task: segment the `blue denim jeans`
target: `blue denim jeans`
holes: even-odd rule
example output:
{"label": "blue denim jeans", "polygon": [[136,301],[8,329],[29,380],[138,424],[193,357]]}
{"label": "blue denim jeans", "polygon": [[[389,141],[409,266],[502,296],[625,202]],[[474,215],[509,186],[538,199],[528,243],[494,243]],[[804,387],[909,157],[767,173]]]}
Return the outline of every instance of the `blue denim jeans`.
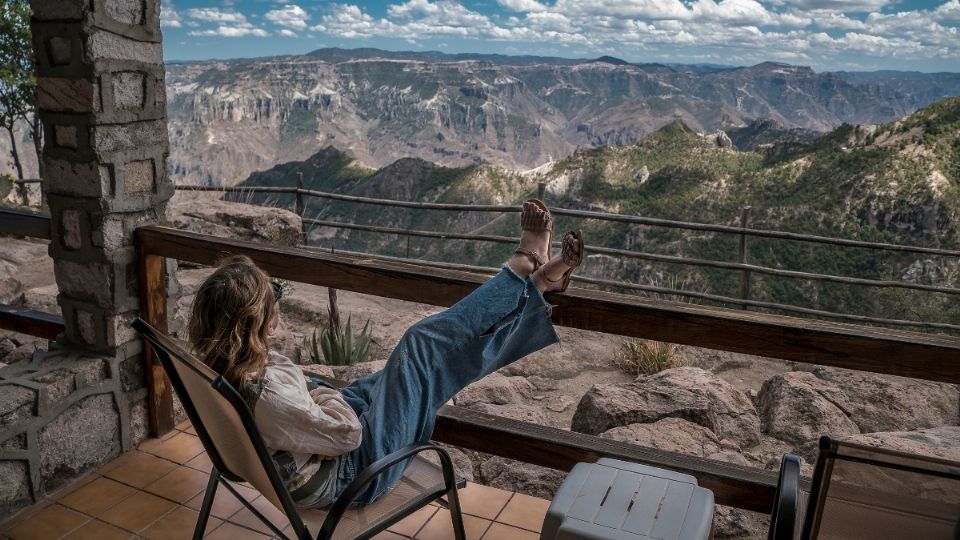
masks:
{"label": "blue denim jeans", "polygon": [[[362,442],[358,448],[340,457],[336,495],[340,494],[358,473],[377,460],[409,444],[430,440],[437,410],[467,385],[529,354],[559,341],[550,319],[549,306],[530,278],[522,279],[505,266],[499,273],[449,309],[425,318],[409,328],[391,354],[384,369],[354,382],[342,390],[343,397],[356,411],[362,426]],[[371,503],[391,489],[401,477],[406,463],[390,469],[376,478],[353,504],[360,505]]]}

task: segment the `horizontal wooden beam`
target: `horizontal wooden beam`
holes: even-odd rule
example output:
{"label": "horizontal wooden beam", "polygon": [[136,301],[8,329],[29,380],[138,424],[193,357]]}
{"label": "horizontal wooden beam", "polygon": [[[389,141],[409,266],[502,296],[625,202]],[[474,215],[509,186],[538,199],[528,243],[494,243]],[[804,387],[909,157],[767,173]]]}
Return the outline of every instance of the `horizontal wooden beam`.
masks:
{"label": "horizontal wooden beam", "polygon": [[50,340],[54,339],[65,330],[64,320],[61,316],[4,305],[0,305],[0,328],[38,337]]}
{"label": "horizontal wooden beam", "polygon": [[594,462],[602,456],[645,464],[692,475],[697,478],[700,485],[713,491],[717,503],[763,513],[771,513],[777,481],[776,472],[639,446],[632,444],[490,415],[453,406],[443,406],[439,412],[432,437],[433,440],[541,466],[567,471],[579,462]]}
{"label": "horizontal wooden beam", "polygon": [[[570,289],[565,294],[548,294],[556,324],[581,329],[775,358],[960,384],[960,338],[934,334],[926,334],[671,302],[585,289]],[[442,306],[452,305],[480,285],[487,277],[472,273],[295,248],[245,242],[156,226],[138,228],[137,235],[146,252],[189,262],[211,265],[228,254],[246,254],[271,275],[285,279],[385,297]]]}
{"label": "horizontal wooden beam", "polygon": [[51,239],[50,221],[50,216],[47,214],[23,210],[11,209],[0,209],[0,234],[6,234],[44,239]]}

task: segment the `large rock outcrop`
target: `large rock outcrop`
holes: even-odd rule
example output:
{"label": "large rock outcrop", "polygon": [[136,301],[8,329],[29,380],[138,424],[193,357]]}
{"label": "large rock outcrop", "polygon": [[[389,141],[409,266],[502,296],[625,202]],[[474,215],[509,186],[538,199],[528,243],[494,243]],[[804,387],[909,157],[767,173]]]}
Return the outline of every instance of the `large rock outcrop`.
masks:
{"label": "large rock outcrop", "polygon": [[720,440],[728,439],[739,445],[750,445],[760,438],[760,420],[750,399],[725,381],[700,368],[684,367],[666,370],[630,383],[593,386],[581,399],[572,421],[572,429],[583,433],[598,434],[619,426],[641,423],[652,423],[664,418],[680,418],[710,429]]}
{"label": "large rock outcrop", "polygon": [[171,226],[181,229],[233,239],[291,246],[300,245],[301,231],[301,220],[296,214],[281,208],[261,206],[215,200],[195,199],[180,199],[171,205],[168,212]]}

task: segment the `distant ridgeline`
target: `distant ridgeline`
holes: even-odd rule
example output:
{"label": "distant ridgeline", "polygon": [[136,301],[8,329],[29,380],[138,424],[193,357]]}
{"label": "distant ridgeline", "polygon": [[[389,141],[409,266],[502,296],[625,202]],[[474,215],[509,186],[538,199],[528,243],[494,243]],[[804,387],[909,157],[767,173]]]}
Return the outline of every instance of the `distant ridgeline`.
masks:
{"label": "distant ridgeline", "polygon": [[[578,151],[536,174],[518,174],[487,164],[448,169],[419,159],[403,159],[377,170],[364,167],[339,150],[328,147],[304,161],[287,163],[251,175],[242,185],[293,186],[297,171],[303,171],[306,188],[375,198],[477,204],[514,204],[535,193],[538,180],[547,183],[547,201],[550,205],[696,222],[737,225],[742,207],[751,206],[751,227],[958,250],[958,214],[960,210],[960,97],[939,101],[899,121],[872,127],[844,125],[816,139],[803,130],[783,128],[772,122],[758,122],[735,131],[698,134],[677,120],[635,144]],[[953,258],[816,245],[793,241],[750,238],[748,262],[769,267],[830,274],[960,287],[960,264]],[[936,293],[875,288],[755,275],[751,299],[878,317],[960,323],[960,299]],[[307,217],[412,229],[516,236],[518,216],[401,209],[308,198]],[[575,223],[561,218],[556,230],[582,226],[593,245],[696,258],[736,262],[738,238],[734,235],[673,230],[656,227],[594,222]],[[478,242],[431,240],[326,228],[312,231],[311,244],[340,249],[387,254],[495,266],[510,256],[510,246]],[[612,279],[733,296],[738,295],[740,272],[600,257],[590,258],[587,272]],[[243,196],[247,201],[293,208],[293,196]]]}
{"label": "distant ridgeline", "polygon": [[372,49],[322,49],[306,55],[168,64],[166,76],[171,152],[169,158],[170,175],[176,183],[233,185],[256,171],[289,161],[303,160],[328,145],[344,150],[363,163],[382,168],[403,157],[414,157],[451,167],[487,163],[519,171],[568,156],[578,149],[634,144],[676,119],[700,133],[748,125],[759,119],[771,119],[786,129],[807,130],[822,134],[844,123],[873,124],[892,121],[940,99],[960,94],[960,75],[899,72],[849,73],[818,73],[807,67],[770,62],[746,67],[695,65],[633,64],[610,56],[591,60],[476,54],[449,55],[435,52],[391,52]]}

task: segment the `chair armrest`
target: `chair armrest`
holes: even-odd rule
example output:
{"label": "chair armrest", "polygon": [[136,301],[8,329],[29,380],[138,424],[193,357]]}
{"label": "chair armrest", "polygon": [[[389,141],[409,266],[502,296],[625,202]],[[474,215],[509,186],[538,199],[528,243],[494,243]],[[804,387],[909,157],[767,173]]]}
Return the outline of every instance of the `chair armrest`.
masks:
{"label": "chair armrest", "polygon": [[411,457],[424,451],[435,451],[438,455],[447,493],[456,488],[456,479],[452,461],[445,449],[435,444],[429,443],[414,443],[398,450],[378,460],[359,473],[335,501],[326,517],[317,538],[332,538],[332,534],[343,515],[355,499],[372,480],[389,468]]}
{"label": "chair armrest", "polygon": [[771,517],[770,527],[767,540],[792,540],[795,528],[800,492],[799,486],[800,478],[800,457],[787,453],[782,459]]}

